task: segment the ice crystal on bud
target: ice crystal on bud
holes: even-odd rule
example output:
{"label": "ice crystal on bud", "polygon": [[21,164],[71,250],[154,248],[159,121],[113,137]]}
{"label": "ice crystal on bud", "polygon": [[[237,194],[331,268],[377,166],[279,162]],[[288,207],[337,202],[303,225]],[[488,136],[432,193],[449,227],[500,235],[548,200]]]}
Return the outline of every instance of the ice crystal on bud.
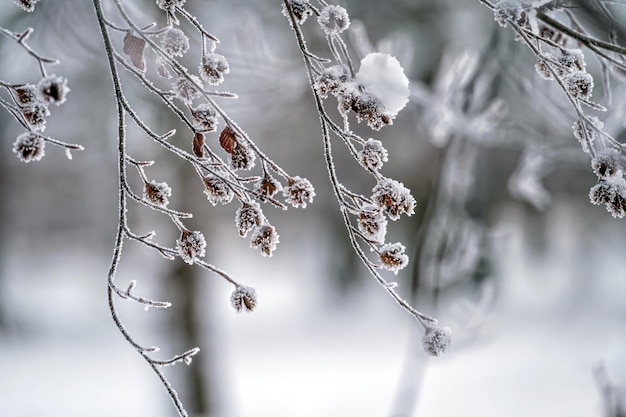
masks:
{"label": "ice crystal on bud", "polygon": [[346,121],[350,109],[355,113],[358,122],[366,121],[369,127],[374,130],[379,130],[384,126],[392,124],[392,117],[390,113],[386,111],[382,103],[378,98],[366,91],[364,86],[351,82],[346,82],[337,94],[338,102],[338,109]]}
{"label": "ice crystal on bud", "polygon": [[176,7],[181,7],[185,4],[185,0],[156,0],[156,3],[159,8],[165,11],[172,12],[175,8]]}
{"label": "ice crystal on bud", "polygon": [[598,138],[598,133],[597,131],[602,129],[604,125],[596,116],[587,117],[588,121],[580,119],[575,121],[572,127],[574,136],[578,139],[581,144],[582,148],[585,153],[589,153],[589,145],[592,145],[594,141]]}
{"label": "ice crystal on bud", "polygon": [[591,188],[589,195],[591,202],[595,205],[605,204],[607,210],[615,218],[623,218],[626,214],[626,182],[622,176],[613,176],[601,181]]}
{"label": "ice crystal on bud", "polygon": [[358,213],[357,220],[358,228],[365,238],[375,242],[383,242],[385,237],[387,226],[387,221],[380,208],[372,205],[364,205]]}
{"label": "ice crystal on bud", "polygon": [[144,187],[143,198],[147,201],[160,207],[166,207],[169,203],[168,199],[171,195],[172,191],[168,184],[164,182],[158,182],[154,180],[146,182]]}
{"label": "ice crystal on bud", "polygon": [[45,103],[58,105],[63,104],[66,100],[66,95],[69,91],[66,78],[54,75],[49,75],[38,82],[37,87],[37,94],[40,100]]}
{"label": "ice crystal on bud", "polygon": [[217,129],[218,120],[215,111],[212,106],[207,103],[202,103],[195,108],[191,109],[191,112],[195,122],[195,126],[198,128],[208,132],[216,131]]}
{"label": "ice crystal on bud", "polygon": [[220,85],[224,80],[224,75],[230,73],[230,67],[225,57],[219,54],[214,53],[211,53],[203,55],[199,69],[200,76],[211,85]]}
{"label": "ice crystal on bud", "polygon": [[18,136],[13,145],[13,152],[16,153],[18,158],[22,161],[27,163],[33,161],[39,161],[45,154],[45,142],[42,137],[33,132],[24,132]]}
{"label": "ice crystal on bud", "polygon": [[253,202],[243,203],[241,207],[237,210],[235,222],[240,236],[244,237],[252,230],[263,222],[264,217],[260,206],[257,202],[251,201]]}
{"label": "ice crystal on bud", "polygon": [[33,12],[35,8],[35,4],[40,0],[15,0],[14,3],[27,12]]}
{"label": "ice crystal on bud", "polygon": [[495,4],[494,11],[494,17],[497,23],[502,27],[506,27],[508,21],[516,22],[521,19],[522,13],[522,6],[518,0],[500,0]]}
{"label": "ice crystal on bud", "polygon": [[316,194],[312,185],[308,179],[296,176],[292,178],[289,178],[287,187],[283,191],[283,195],[288,203],[297,208],[298,207],[306,208],[307,204],[313,202],[313,199]]}
{"label": "ice crystal on bud", "polygon": [[427,354],[433,356],[438,356],[446,352],[451,343],[451,329],[448,327],[431,326],[433,327],[426,327],[425,332],[422,338],[422,347]]}
{"label": "ice crystal on bud", "polygon": [[397,220],[402,214],[413,215],[416,203],[409,190],[402,183],[392,179],[386,178],[382,178],[373,189],[372,199],[378,207],[382,208],[392,220]]}
{"label": "ice crystal on bud", "polygon": [[216,175],[210,174],[203,178],[203,183],[205,188],[204,192],[207,196],[208,201],[214,206],[219,203],[224,204],[231,202],[234,196],[233,190],[231,188],[224,179]]}
{"label": "ice crystal on bud", "polygon": [[185,263],[192,264],[199,258],[204,257],[206,246],[206,241],[202,233],[198,231],[183,230],[179,239],[177,242],[177,250],[179,255]]}
{"label": "ice crystal on bud", "polygon": [[340,33],[344,31],[349,27],[350,23],[349,17],[347,11],[342,7],[334,5],[327,5],[322,10],[318,18],[318,22],[325,33],[332,36]]}
{"label": "ice crystal on bud", "polygon": [[613,149],[605,149],[597,154],[592,160],[591,164],[593,171],[599,178],[604,179],[616,175],[621,175],[626,161],[622,155],[617,151]]}
{"label": "ice crystal on bud", "polygon": [[46,123],[46,116],[50,115],[47,105],[41,103],[31,106],[25,107],[21,109],[22,114],[32,129],[40,131],[44,131]]}
{"label": "ice crystal on bud", "polygon": [[38,102],[37,91],[37,87],[30,84],[21,85],[13,89],[15,95],[15,99],[18,105],[22,107],[34,106]]}
{"label": "ice crystal on bud", "polygon": [[260,249],[262,255],[271,257],[274,250],[279,242],[279,236],[276,231],[274,227],[268,224],[264,224],[255,228],[252,234],[250,245],[253,249]]}
{"label": "ice crystal on bud", "polygon": [[181,29],[171,27],[162,34],[161,40],[161,46],[165,52],[173,56],[177,56],[181,57],[188,51],[189,47],[189,39]]}
{"label": "ice crystal on bud", "polygon": [[[312,9],[310,4],[308,0],[288,0],[288,4],[292,11],[296,21],[298,24],[302,24],[307,20],[308,16],[312,14]],[[283,3],[282,10],[282,14],[287,17],[290,17],[289,9],[288,11]]]}
{"label": "ice crystal on bud", "polygon": [[349,71],[347,67],[343,65],[334,65],[324,69],[325,70],[315,79],[314,87],[317,93],[323,98],[327,98],[329,93],[336,95],[338,94],[342,85],[350,79]]}
{"label": "ice crystal on bud", "polygon": [[200,92],[198,88],[194,83],[202,88],[202,84],[201,80],[197,77],[193,75],[184,76],[184,75],[178,76],[176,81],[173,85],[175,95],[180,99],[187,104],[190,104],[193,100],[195,98],[199,96]]}
{"label": "ice crystal on bud", "polygon": [[576,98],[580,98],[587,99],[591,96],[594,85],[593,79],[591,75],[586,72],[582,71],[574,71],[564,76],[563,80],[567,91],[570,95]]}
{"label": "ice crystal on bud", "polygon": [[245,286],[239,285],[231,295],[230,300],[232,307],[238,312],[250,312],[254,310],[257,304],[257,299],[256,292],[253,288]]}
{"label": "ice crystal on bud", "polygon": [[399,270],[407,266],[409,259],[405,253],[405,247],[400,243],[395,243],[391,244],[386,244],[381,247],[379,257],[382,264],[383,268],[391,271],[397,274]]}
{"label": "ice crystal on bud", "polygon": [[383,163],[388,161],[388,154],[385,148],[383,147],[381,142],[370,138],[364,144],[362,149],[358,155],[358,161],[364,168],[376,171],[382,167]]}

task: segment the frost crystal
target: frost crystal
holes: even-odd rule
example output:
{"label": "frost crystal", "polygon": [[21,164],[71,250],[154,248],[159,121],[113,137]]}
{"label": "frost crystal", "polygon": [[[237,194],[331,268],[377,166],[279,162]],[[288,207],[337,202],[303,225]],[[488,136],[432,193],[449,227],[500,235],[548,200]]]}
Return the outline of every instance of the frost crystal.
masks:
{"label": "frost crystal", "polygon": [[248,170],[254,167],[255,154],[250,148],[249,146],[245,145],[241,142],[235,142],[234,148],[232,150],[230,161],[231,168],[235,170],[241,169]]}
{"label": "frost crystal", "polygon": [[49,75],[38,82],[37,87],[37,94],[40,100],[45,103],[58,105],[63,104],[66,100],[66,95],[69,91],[66,78],[54,75]]}
{"label": "frost crystal", "polygon": [[380,208],[372,205],[366,205],[361,208],[358,214],[357,222],[359,231],[362,233],[365,238],[375,242],[383,242],[385,237],[387,226],[387,220],[384,216]]}
{"label": "frost crystal", "polygon": [[422,338],[422,345],[425,352],[429,355],[434,356],[438,356],[444,353],[448,348],[451,342],[451,329],[448,327],[437,327],[426,327],[424,336]]}
{"label": "frost crystal", "polygon": [[358,160],[361,166],[367,169],[377,171],[382,167],[383,163],[388,161],[388,154],[385,148],[383,147],[381,142],[370,138],[366,141],[358,155]]}
{"label": "frost crystal", "polygon": [[[312,9],[310,4],[308,0],[288,0],[288,4],[292,11],[296,21],[299,24],[303,24],[306,20],[308,16],[312,14]],[[283,15],[289,18],[290,15],[283,2],[282,11]]]}
{"label": "frost crystal", "polygon": [[347,82],[350,77],[348,68],[343,65],[335,65],[324,69],[324,70],[315,81],[314,86],[317,93],[323,98],[327,98],[329,93],[336,95],[338,94],[343,83]]}
{"label": "frost crystal", "polygon": [[158,7],[165,11],[171,12],[173,11],[175,7],[181,7],[185,4],[185,0],[156,0],[156,3]]}
{"label": "frost crystal", "polygon": [[39,161],[45,154],[45,140],[34,132],[24,132],[18,136],[13,145],[13,152],[16,153],[18,158],[22,161],[27,163],[33,161]]}
{"label": "frost crystal", "polygon": [[182,234],[177,242],[177,248],[179,255],[185,263],[192,264],[199,258],[205,256],[206,242],[202,233],[198,231],[183,230]]}
{"label": "frost crystal", "polygon": [[253,201],[248,203],[243,203],[241,207],[237,210],[236,215],[235,222],[240,236],[244,237],[253,229],[258,226],[263,222],[264,218],[262,211],[258,203]]}
{"label": "frost crystal", "polygon": [[391,220],[398,220],[401,214],[413,215],[416,203],[409,190],[402,183],[392,179],[386,178],[382,178],[373,189],[372,200],[385,211]]}
{"label": "frost crystal", "polygon": [[45,130],[46,121],[45,117],[50,115],[48,108],[45,104],[35,104],[37,105],[22,108],[21,110],[22,114],[26,120],[33,130],[41,131]]}
{"label": "frost crystal", "polygon": [[166,207],[169,203],[168,199],[171,195],[172,191],[168,184],[164,182],[157,182],[153,180],[149,182],[146,182],[144,187],[143,198],[148,201],[160,207]]}
{"label": "frost crystal", "polygon": [[200,93],[199,89],[193,84],[191,80],[192,80],[197,84],[202,87],[202,83],[200,79],[193,75],[188,75],[189,79],[187,76],[182,75],[178,76],[175,84],[173,84],[174,92],[176,96],[187,104],[190,104],[194,98],[198,97]]}
{"label": "frost crystal", "polygon": [[306,209],[307,203],[312,203],[315,195],[316,195],[313,187],[310,181],[305,178],[296,176],[288,180],[288,186],[283,191],[283,195],[288,203],[289,203],[294,207],[302,207]]}
{"label": "frost crystal", "polygon": [[253,288],[245,286],[239,285],[231,295],[230,299],[232,307],[238,312],[243,312],[241,311],[249,312],[253,311],[256,307],[257,303],[257,299],[256,292]]}
{"label": "frost crystal", "polygon": [[563,79],[568,93],[576,98],[580,98],[587,99],[591,96],[594,84],[592,76],[586,72],[582,71],[574,71],[574,72],[567,74]]}
{"label": "frost crystal", "polygon": [[195,122],[195,126],[200,129],[206,132],[211,132],[217,130],[218,119],[217,118],[216,113],[212,106],[207,103],[203,103],[195,108],[191,109],[191,112]]}
{"label": "frost crystal", "polygon": [[318,18],[318,22],[325,33],[330,36],[339,34],[344,31],[349,27],[350,23],[349,17],[347,11],[342,7],[334,5],[327,5],[322,10]]}
{"label": "frost crystal", "polygon": [[522,8],[520,2],[517,0],[500,0],[495,4],[494,11],[494,17],[497,23],[502,27],[506,27],[508,21],[516,22],[520,20],[522,15]]}
{"label": "frost crystal", "polygon": [[161,46],[165,52],[173,56],[177,56],[181,57],[188,51],[189,47],[189,40],[188,38],[181,29],[171,27],[166,31],[165,31],[161,38]]}
{"label": "frost crystal", "polygon": [[226,204],[232,201],[234,194],[230,186],[221,177],[211,174],[203,178],[204,187],[205,187],[204,192],[207,196],[208,201],[214,206],[219,203]]}
{"label": "frost crystal", "polygon": [[266,175],[257,182],[256,186],[256,190],[258,194],[259,200],[263,201],[268,197],[273,197],[277,192],[282,190],[282,185],[277,180],[270,176]]}
{"label": "frost crystal", "polygon": [[14,3],[27,12],[33,12],[35,7],[35,4],[40,0],[15,0]]}
{"label": "frost crystal", "polygon": [[383,267],[384,268],[393,272],[397,274],[399,270],[407,266],[409,259],[405,253],[405,247],[400,243],[395,243],[391,244],[386,244],[381,247],[379,256]]}
{"label": "frost crystal", "polygon": [[386,111],[381,101],[367,91],[364,86],[351,82],[346,82],[337,93],[338,103],[338,110],[347,121],[347,115],[350,110],[355,112],[358,122],[366,121],[369,127],[375,130],[380,130],[383,126],[392,124],[392,117],[390,113]]}
{"label": "frost crystal", "polygon": [[398,60],[394,57],[388,54],[382,53],[370,53],[361,60],[361,65],[356,77],[356,81],[381,102],[387,112],[394,118],[401,109],[405,107],[408,102],[410,93],[409,86],[409,81],[405,74],[403,69]]}
{"label": "frost crystal", "polygon": [[224,75],[230,72],[229,64],[228,63],[224,56],[214,53],[204,54],[199,68],[200,76],[211,85],[220,85],[224,80]]}
{"label": "frost crystal", "polygon": [[255,228],[252,235],[250,245],[254,249],[259,248],[263,256],[267,256],[271,257],[274,250],[279,242],[279,236],[276,232],[275,228],[268,224],[264,224]]}

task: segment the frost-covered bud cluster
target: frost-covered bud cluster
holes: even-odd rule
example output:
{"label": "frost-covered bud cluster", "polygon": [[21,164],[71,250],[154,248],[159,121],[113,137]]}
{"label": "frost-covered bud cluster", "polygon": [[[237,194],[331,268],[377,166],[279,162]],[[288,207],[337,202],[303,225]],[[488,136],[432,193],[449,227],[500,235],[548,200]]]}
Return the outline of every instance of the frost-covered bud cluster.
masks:
{"label": "frost-covered bud cluster", "polygon": [[154,180],[145,183],[143,194],[143,198],[147,201],[160,207],[165,207],[169,204],[169,200],[168,200],[171,195],[172,191],[168,184],[164,182],[158,182]]}
{"label": "frost-covered bud cluster", "polygon": [[408,189],[400,182],[387,178],[381,178],[372,191],[372,199],[378,207],[382,208],[391,220],[397,220],[403,214],[412,215],[416,204],[415,200]]}
{"label": "frost-covered bud cluster", "polygon": [[254,168],[255,155],[251,148],[247,145],[241,142],[237,142],[231,154],[230,163],[231,168],[235,170],[248,170]]}
{"label": "frost-covered bud cluster", "polygon": [[626,161],[623,155],[616,150],[612,149],[607,149],[600,152],[593,158],[591,163],[593,171],[600,179],[606,179],[615,175],[621,176],[626,166]]}
{"label": "frost-covered bud cluster", "polygon": [[361,166],[367,169],[378,171],[382,167],[383,163],[388,161],[388,155],[387,150],[383,147],[381,142],[370,138],[364,144],[358,155],[358,160]]}
{"label": "frost-covered bud cluster", "polygon": [[16,103],[21,107],[26,107],[36,105],[39,99],[37,95],[37,87],[33,85],[29,84],[25,84],[20,86],[14,87],[13,91],[15,95],[15,99]]}
{"label": "frost-covered bud cluster", "polygon": [[213,53],[209,53],[203,55],[199,69],[199,73],[204,80],[211,85],[220,85],[224,80],[224,75],[230,73],[230,67],[225,57],[219,54]]}
{"label": "frost-covered bud cluster", "polygon": [[548,52],[543,53],[538,58],[535,68],[538,74],[543,78],[547,80],[552,80],[554,77],[553,70],[558,76],[562,77],[573,72],[584,72],[586,69],[586,64],[583,53],[580,49],[558,49],[559,55],[557,56]]}
{"label": "frost-covered bud cluster", "polygon": [[282,190],[282,185],[275,179],[269,175],[265,175],[256,183],[255,190],[256,188],[258,198],[262,201],[265,201],[269,197],[273,197],[277,192]]}
{"label": "frost-covered bud cluster", "polygon": [[178,253],[181,258],[185,263],[193,264],[197,259],[205,256],[206,242],[205,238],[201,232],[195,231],[183,230],[179,239],[176,245]]}
{"label": "frost-covered bud cluster", "polygon": [[567,91],[572,97],[577,98],[587,99],[591,97],[592,91],[594,86],[594,82],[592,76],[586,72],[582,71],[574,71],[564,76],[563,79]]}
{"label": "frost-covered bud cluster", "polygon": [[176,7],[181,7],[185,4],[185,0],[156,0],[156,3],[159,8],[163,10],[168,12],[172,12],[175,8]]}
{"label": "frost-covered bud cluster", "polygon": [[231,188],[224,179],[216,175],[210,174],[203,178],[204,192],[206,195],[209,202],[214,206],[218,204],[227,204],[231,202],[234,196],[233,190]]}
{"label": "frost-covered bud cluster", "polygon": [[340,87],[350,79],[349,69],[344,65],[334,65],[324,69],[322,73],[317,78],[314,84],[314,87],[318,94],[323,98],[327,98],[329,93],[338,96]]}
{"label": "frost-covered bud cluster", "polygon": [[15,0],[14,3],[27,12],[33,12],[35,8],[36,3],[40,2],[38,1],[40,0]]}
{"label": "frost-covered bud cluster", "polygon": [[253,288],[245,286],[239,285],[231,295],[230,300],[232,307],[238,312],[249,312],[253,311],[256,307],[257,303],[257,297],[256,292]]}
{"label": "frost-covered bud cluster", "polygon": [[516,22],[521,19],[522,15],[522,7],[521,3],[517,0],[499,0],[494,6],[494,17],[496,21],[500,26],[505,27],[507,26],[507,22],[510,21]]}
{"label": "frost-covered bud cluster", "polygon": [[339,34],[344,31],[349,27],[350,23],[349,17],[347,11],[342,7],[334,5],[327,5],[322,10],[318,18],[318,22],[325,33],[330,36]]}
{"label": "frost-covered bud cluster", "polygon": [[306,208],[307,204],[312,203],[315,195],[314,189],[310,181],[305,178],[296,176],[292,178],[289,178],[287,187],[283,191],[283,195],[286,201],[294,207],[301,207]]}
{"label": "frost-covered bud cluster", "polygon": [[[288,3],[297,23],[299,24],[303,24],[309,16],[313,13],[313,9],[308,0],[289,0]],[[287,17],[290,17],[289,9],[288,11],[283,3],[282,10],[282,14]]]}
{"label": "frost-covered bud cluster", "polygon": [[395,243],[391,244],[387,244],[383,245],[380,249],[380,253],[379,257],[383,268],[387,269],[397,274],[399,270],[404,268],[408,263],[409,259],[405,252],[405,247],[400,243]]}
{"label": "frost-covered bud cluster", "polygon": [[47,105],[40,103],[35,104],[35,105],[22,108],[21,112],[27,122],[33,130],[40,131],[44,131],[46,124],[46,117],[50,115]]}
{"label": "frost-covered bud cluster", "polygon": [[50,75],[41,79],[38,83],[36,87],[37,96],[42,103],[59,105],[64,103],[66,100],[66,96],[69,91],[66,78],[54,75]]}
{"label": "frost-covered bud cluster", "polygon": [[613,176],[599,181],[596,185],[592,187],[589,194],[590,200],[593,204],[598,205],[604,204],[608,212],[611,213],[614,218],[623,218],[626,214],[626,182],[622,176]]}
{"label": "frost-covered bud cluster", "polygon": [[189,39],[181,29],[171,27],[162,34],[161,39],[161,46],[166,53],[172,56],[176,56],[181,57],[188,51],[189,47]]}
{"label": "frost-covered bud cluster", "polygon": [[255,228],[252,234],[250,245],[253,249],[259,249],[262,255],[271,257],[274,250],[279,242],[279,236],[274,227],[268,224],[263,224]]}
{"label": "frost-covered bud cluster", "polygon": [[13,152],[16,153],[18,158],[22,161],[27,163],[33,161],[39,161],[45,154],[45,142],[43,138],[34,132],[24,132],[18,136],[13,145]]}
{"label": "frost-covered bud cluster", "polygon": [[578,139],[581,144],[583,150],[586,154],[590,152],[589,145],[593,146],[593,144],[599,136],[597,131],[603,129],[604,123],[594,116],[590,116],[585,120],[576,120],[572,126],[574,137]]}
{"label": "frost-covered bud cluster", "polygon": [[240,236],[245,237],[247,236],[248,232],[261,225],[264,221],[264,217],[260,206],[257,202],[253,201],[251,202],[243,203],[241,207],[236,211],[235,222]]}
{"label": "frost-covered bud cluster", "polygon": [[339,100],[339,112],[344,116],[345,121],[350,110],[354,112],[358,122],[365,121],[372,130],[379,130],[384,126],[392,124],[392,117],[390,113],[386,111],[382,103],[378,98],[367,91],[364,86],[356,83],[346,83],[339,91],[338,102]]}
{"label": "frost-covered bud cluster", "polygon": [[447,351],[451,343],[451,330],[449,327],[429,326],[425,328],[425,333],[422,338],[422,347],[427,354],[433,356],[439,356]]}
{"label": "frost-covered bud cluster", "polygon": [[195,125],[197,128],[205,132],[209,132],[216,131],[218,122],[217,116],[215,111],[212,106],[207,103],[202,103],[196,107],[191,109],[191,113],[194,119]]}
{"label": "frost-covered bud cluster", "polygon": [[177,77],[176,81],[173,85],[173,91],[175,96],[187,104],[191,104],[192,101],[200,95],[200,91],[194,83],[201,87],[202,87],[202,81],[197,77],[193,75],[184,76],[182,75]]}
{"label": "frost-covered bud cluster", "polygon": [[380,207],[369,205],[363,205],[357,215],[357,219],[358,229],[366,239],[375,242],[384,242],[387,229],[387,221]]}

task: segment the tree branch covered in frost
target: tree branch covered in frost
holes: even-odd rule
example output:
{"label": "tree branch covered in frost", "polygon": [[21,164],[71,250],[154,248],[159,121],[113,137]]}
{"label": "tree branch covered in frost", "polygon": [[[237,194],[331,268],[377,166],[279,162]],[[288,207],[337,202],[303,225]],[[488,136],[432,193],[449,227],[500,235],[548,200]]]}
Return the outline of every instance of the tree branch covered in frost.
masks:
{"label": "tree branch covered in frost", "polygon": [[[564,93],[577,116],[573,128],[574,137],[579,141],[583,151],[591,157],[593,169],[598,177],[598,183],[590,189],[589,197],[593,204],[604,205],[614,218],[626,217],[626,181],[623,176],[626,166],[626,146],[611,136],[604,128],[603,122],[591,111],[601,115],[612,104],[611,87],[614,78],[621,77],[626,70],[626,48],[617,43],[618,32],[615,27],[609,27],[605,35],[609,41],[604,41],[591,34],[577,14],[577,10],[582,3],[572,0],[523,2],[518,0],[478,0],[493,11],[495,20],[503,27],[509,27],[515,32],[516,40],[521,41],[532,51],[536,58],[535,68],[540,77],[556,83]],[[602,70],[600,75],[604,91],[603,104],[591,100],[594,87],[594,77],[589,73],[585,59],[586,52],[597,60]],[[596,0],[597,10],[612,22],[617,22],[612,8],[624,5],[610,1]]]}
{"label": "tree branch covered in frost", "polygon": [[[437,320],[418,311],[396,292],[397,283],[386,281],[378,270],[384,269],[396,273],[407,265],[409,260],[402,243],[386,243],[387,219],[395,221],[402,215],[412,216],[416,202],[408,189],[399,181],[383,176],[380,172],[383,163],[388,161],[388,153],[380,141],[371,138],[365,139],[353,132],[350,126],[350,117],[353,112],[358,122],[366,122],[369,127],[375,131],[392,124],[395,116],[407,104],[409,95],[408,81],[397,59],[386,54],[374,53],[366,55],[356,73],[341,33],[347,29],[350,23],[347,11],[342,7],[329,4],[321,0],[318,7],[306,0],[283,0],[283,14],[288,17],[301,51],[320,120],[326,163],[332,187],[351,243],[357,255],[376,280],[399,305],[413,316],[424,328],[423,346],[426,352],[435,356],[444,352],[450,343],[450,330],[437,326]],[[331,141],[334,136],[343,144],[365,172],[372,176],[375,183],[369,196],[360,194],[349,189],[340,181],[333,155]],[[308,49],[300,26],[312,15],[316,15],[319,26],[326,36],[330,58],[319,57]],[[325,100],[330,94],[337,99],[339,112],[342,117],[342,123],[336,123],[327,112]],[[373,261],[366,253],[363,247],[370,249],[377,257]]]}

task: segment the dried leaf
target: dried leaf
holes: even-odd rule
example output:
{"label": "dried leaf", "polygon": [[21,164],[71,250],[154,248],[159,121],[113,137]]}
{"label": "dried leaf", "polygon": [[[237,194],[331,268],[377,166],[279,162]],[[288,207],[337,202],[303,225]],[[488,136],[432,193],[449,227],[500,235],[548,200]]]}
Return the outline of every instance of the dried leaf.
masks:
{"label": "dried leaf", "polygon": [[205,157],[204,154],[204,134],[200,132],[196,132],[194,136],[193,141],[193,152],[195,156],[202,159]]}
{"label": "dried leaf", "polygon": [[123,51],[130,59],[133,65],[141,71],[145,71],[145,65],[144,52],[146,44],[145,40],[135,36],[129,30],[124,37],[123,46]]}
{"label": "dried leaf", "polygon": [[234,131],[230,127],[226,126],[220,134],[219,141],[221,147],[229,154],[233,155],[238,143],[236,139],[236,135]]}

